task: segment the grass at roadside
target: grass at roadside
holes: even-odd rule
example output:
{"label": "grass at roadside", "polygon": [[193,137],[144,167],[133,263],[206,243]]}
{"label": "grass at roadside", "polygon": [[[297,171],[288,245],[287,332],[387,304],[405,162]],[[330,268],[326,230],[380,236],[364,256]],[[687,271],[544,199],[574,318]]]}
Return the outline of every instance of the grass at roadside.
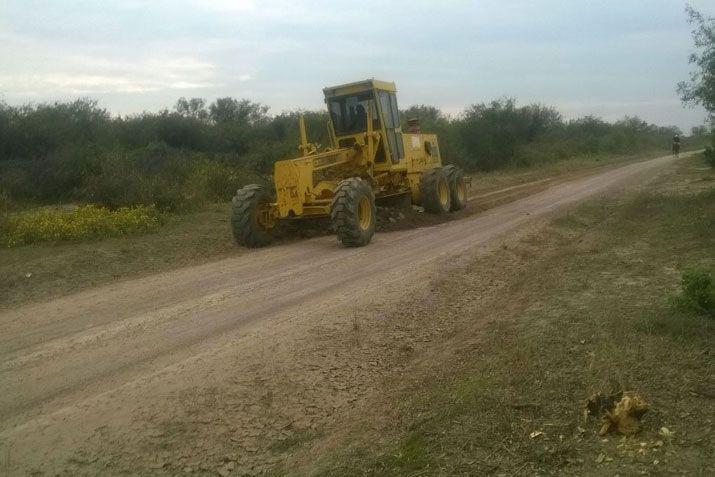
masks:
{"label": "grass at roadside", "polygon": [[[653,151],[645,151],[639,154],[621,155],[603,155],[581,156],[541,164],[537,167],[506,168],[487,173],[475,174],[472,178],[472,185],[477,194],[482,194],[507,187],[513,187],[532,182],[548,180],[576,172],[582,172],[586,173],[592,170],[597,170],[611,165],[637,161],[668,154],[669,150],[657,150]],[[682,152],[683,155],[687,155],[689,151],[693,151],[701,149],[698,145]]]}
{"label": "grass at roadside", "polygon": [[43,208],[12,214],[6,217],[0,217],[0,246],[13,247],[42,242],[81,241],[150,232],[161,226],[160,213],[153,207],[142,206],[124,207],[115,210],[93,205],[87,205],[70,208]]}
{"label": "grass at roadside", "polygon": [[[479,309],[465,321],[488,324],[470,336],[467,329],[454,333],[458,341],[434,346],[460,349],[450,360],[431,364],[426,377],[398,392],[389,415],[373,416],[376,421],[389,421],[381,438],[360,435],[358,429],[376,427],[363,422],[343,445],[306,473],[324,475],[524,475],[562,473],[569,475],[713,474],[715,458],[715,370],[712,345],[715,340],[715,320],[707,314],[681,310],[670,299],[678,293],[682,272],[694,266],[712,275],[715,271],[715,177],[698,157],[681,161],[677,172],[662,178],[644,190],[618,200],[610,198],[592,202],[553,222],[547,229],[500,253],[518,255],[530,265],[504,289],[498,308]],[[652,407],[644,418],[642,431],[634,437],[598,436],[598,421],[582,419],[583,401],[596,391],[633,390],[643,395]],[[477,264],[442,280],[434,309],[461,309],[477,290],[471,290],[472,273],[490,273]]]}
{"label": "grass at roadside", "polygon": [[230,208],[228,204],[221,204],[201,212],[185,216],[168,217],[166,224],[153,233],[141,235],[131,235],[90,242],[53,244],[38,243],[20,247],[0,249],[0,309],[32,301],[48,299],[125,278],[160,272],[242,253],[242,249],[236,247],[230,234],[229,219]]}
{"label": "grass at roadside", "polygon": [[[244,253],[246,251],[234,244],[229,231],[230,204],[218,204],[197,213],[167,217],[166,224],[149,234],[106,239],[83,243],[35,244],[9,249],[0,249],[0,309],[15,306],[32,301],[48,299],[126,278],[155,273]],[[586,173],[594,169],[652,157],[660,153],[638,155],[573,159],[531,168],[501,171],[474,176],[473,190],[475,194],[543,179],[566,178],[575,173]],[[386,223],[384,229],[404,228],[414,225],[408,220],[403,224]],[[471,207],[475,211],[486,205],[480,200]],[[498,201],[513,200],[518,196],[497,199]],[[424,221],[417,221],[416,225],[429,225]]]}

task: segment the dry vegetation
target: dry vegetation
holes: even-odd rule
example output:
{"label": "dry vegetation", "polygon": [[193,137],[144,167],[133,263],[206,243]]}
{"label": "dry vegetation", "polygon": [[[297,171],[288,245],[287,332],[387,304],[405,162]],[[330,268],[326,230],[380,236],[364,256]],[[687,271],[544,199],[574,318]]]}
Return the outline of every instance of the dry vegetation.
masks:
{"label": "dry vegetation", "polygon": [[[412,383],[396,387],[387,383],[370,416],[359,418],[341,433],[299,447],[289,464],[276,470],[277,474],[293,474],[296,462],[303,463],[302,472],[311,475],[517,475],[565,473],[570,475],[713,474],[715,395],[713,349],[715,322],[709,312],[676,305],[673,298],[688,292],[681,289],[682,273],[694,267],[711,279],[714,271],[715,177],[699,158],[692,158],[644,189],[620,199],[604,198],[583,206],[556,221],[543,230],[440,279],[430,300],[433,319],[444,331],[404,373]],[[610,392],[628,389],[640,393],[651,404],[640,433],[633,437],[598,436],[599,421],[582,419],[583,401],[596,391]],[[495,282],[486,286],[474,275],[494,273]],[[325,454],[317,465],[310,461],[311,447]],[[496,288],[499,292],[485,301],[479,297]]]}

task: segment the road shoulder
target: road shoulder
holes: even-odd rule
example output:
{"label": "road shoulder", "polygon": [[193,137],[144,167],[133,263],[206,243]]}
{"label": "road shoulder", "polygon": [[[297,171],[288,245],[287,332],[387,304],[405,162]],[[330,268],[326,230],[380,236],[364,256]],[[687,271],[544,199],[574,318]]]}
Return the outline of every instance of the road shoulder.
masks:
{"label": "road shoulder", "polygon": [[[458,475],[558,473],[585,475],[656,473],[706,475],[713,472],[715,363],[712,358],[715,324],[711,319],[674,310],[668,298],[677,294],[681,273],[694,263],[715,272],[712,204],[715,174],[698,160],[690,158],[673,165],[655,181],[619,197],[605,197],[588,202],[526,237],[504,242],[499,249],[443,276],[435,283],[430,308],[421,309],[413,319],[439,324],[440,337],[415,350],[415,359],[402,372],[400,384],[385,384],[384,393],[366,408],[373,412],[353,414],[352,425],[300,449],[275,473],[315,475]],[[599,421],[583,419],[583,403],[594,392],[637,391],[652,405],[636,437],[598,436]]]}

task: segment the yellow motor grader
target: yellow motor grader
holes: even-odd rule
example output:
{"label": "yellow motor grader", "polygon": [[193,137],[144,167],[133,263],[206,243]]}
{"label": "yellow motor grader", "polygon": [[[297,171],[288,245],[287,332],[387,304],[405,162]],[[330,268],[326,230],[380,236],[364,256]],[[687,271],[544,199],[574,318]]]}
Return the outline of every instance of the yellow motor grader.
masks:
{"label": "yellow motor grader", "polygon": [[436,134],[422,134],[416,126],[407,133],[402,132],[396,98],[395,83],[371,79],[323,89],[329,114],[328,129],[329,145],[321,150],[319,145],[308,142],[304,120],[300,118],[300,157],[276,162],[274,168],[274,192],[263,186],[254,184],[241,188],[233,198],[232,229],[237,243],[250,247],[267,245],[280,222],[306,218],[329,217],[340,241],[347,246],[363,246],[370,242],[376,227],[376,200],[403,197],[424,208],[425,212],[439,214],[464,208],[467,202],[463,171],[453,165],[443,166]]}

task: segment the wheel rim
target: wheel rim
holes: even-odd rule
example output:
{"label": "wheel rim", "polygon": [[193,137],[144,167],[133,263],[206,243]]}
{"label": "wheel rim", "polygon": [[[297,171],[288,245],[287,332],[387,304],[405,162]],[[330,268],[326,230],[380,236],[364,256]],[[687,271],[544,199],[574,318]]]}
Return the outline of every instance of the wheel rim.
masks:
{"label": "wheel rim", "polygon": [[366,230],[369,228],[372,221],[372,209],[370,199],[366,196],[362,196],[358,203],[358,223],[361,229]]}
{"label": "wheel rim", "polygon": [[274,224],[272,220],[271,213],[271,205],[267,203],[262,203],[257,206],[254,212],[254,216],[253,216],[255,224],[265,231],[273,227]]}
{"label": "wheel rim", "polygon": [[447,204],[449,197],[449,188],[446,180],[443,176],[438,182],[437,187],[438,196],[440,204],[444,206]]}
{"label": "wheel rim", "polygon": [[463,180],[459,178],[456,182],[456,193],[458,200],[459,198],[460,203],[464,202],[465,196],[465,184]]}

